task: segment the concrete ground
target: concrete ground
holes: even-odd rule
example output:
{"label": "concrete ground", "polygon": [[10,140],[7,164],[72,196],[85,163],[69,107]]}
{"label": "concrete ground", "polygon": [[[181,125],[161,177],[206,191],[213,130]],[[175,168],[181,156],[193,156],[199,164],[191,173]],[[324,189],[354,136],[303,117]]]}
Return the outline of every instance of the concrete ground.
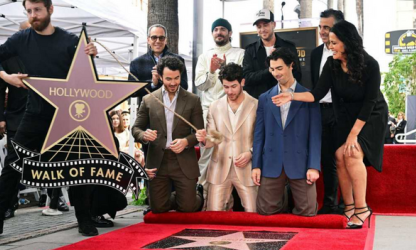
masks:
{"label": "concrete ground", "polygon": [[[46,250],[53,249],[87,239],[78,233],[78,231],[73,209],[61,216],[53,217],[41,216],[41,208],[26,208],[17,210],[16,217],[10,219],[5,222],[5,229],[4,234],[0,236],[0,250]],[[416,217],[402,216],[377,216],[374,246],[374,250],[416,250]],[[102,228],[98,229],[100,234],[102,234],[138,223],[143,221],[142,211],[145,207],[128,206],[125,210],[121,211],[117,216],[115,220],[115,227],[106,229]]]}

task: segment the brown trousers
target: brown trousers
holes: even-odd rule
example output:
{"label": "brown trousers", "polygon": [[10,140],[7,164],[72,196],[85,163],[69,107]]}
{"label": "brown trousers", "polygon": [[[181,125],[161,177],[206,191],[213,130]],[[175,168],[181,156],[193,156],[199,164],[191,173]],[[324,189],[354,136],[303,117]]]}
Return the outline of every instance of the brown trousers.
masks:
{"label": "brown trousers", "polygon": [[257,198],[257,213],[264,215],[270,215],[280,213],[285,213],[288,209],[288,199],[287,194],[285,191],[285,185],[287,180],[289,182],[295,204],[295,208],[291,212],[296,215],[307,216],[315,216],[317,212],[317,201],[316,184],[310,185],[306,183],[306,179],[300,179],[292,180],[287,177],[283,170],[282,173],[278,178],[261,177],[260,185]]}
{"label": "brown trousers", "polygon": [[[157,171],[156,177],[149,182],[150,205],[153,213],[163,213],[173,209],[182,212],[194,212],[198,210],[204,200],[196,193],[196,187],[197,179],[189,179],[185,176],[180,167],[175,153],[170,150],[166,149],[164,153],[163,159],[159,169]],[[175,198],[171,198],[172,188],[172,183],[176,193]]]}

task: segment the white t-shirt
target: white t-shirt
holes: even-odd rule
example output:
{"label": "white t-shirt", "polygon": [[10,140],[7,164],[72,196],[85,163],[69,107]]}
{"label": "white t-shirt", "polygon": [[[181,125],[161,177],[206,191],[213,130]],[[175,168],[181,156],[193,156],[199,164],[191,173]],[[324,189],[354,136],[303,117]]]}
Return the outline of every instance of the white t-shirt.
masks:
{"label": "white t-shirt", "polygon": [[267,56],[269,56],[272,52],[272,48],[273,50],[274,46],[269,46],[271,47],[265,47]]}
{"label": "white t-shirt", "polygon": [[[321,75],[323,68],[326,62],[328,57],[333,56],[333,52],[330,49],[329,50],[325,44],[323,48],[323,53],[320,66],[320,70],[319,75]],[[325,96],[324,98],[320,100],[320,103],[332,103],[331,89]]]}

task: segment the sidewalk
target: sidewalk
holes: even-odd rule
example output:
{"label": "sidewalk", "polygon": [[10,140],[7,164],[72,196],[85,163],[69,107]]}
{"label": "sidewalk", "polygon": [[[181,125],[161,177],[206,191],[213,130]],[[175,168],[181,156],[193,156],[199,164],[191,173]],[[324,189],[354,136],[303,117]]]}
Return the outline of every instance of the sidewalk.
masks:
{"label": "sidewalk", "polygon": [[[17,210],[16,217],[10,219],[5,222],[5,229],[4,234],[0,236],[0,250],[47,250],[56,248],[84,240],[89,238],[79,234],[73,208],[70,211],[65,213],[61,216],[49,217],[41,215],[41,208],[26,208]],[[395,249],[406,250],[412,250],[416,249],[416,217],[412,216],[377,216],[376,221],[376,227],[374,245],[374,250],[391,250]],[[124,210],[119,212],[116,217],[113,228],[98,228],[99,233],[102,234],[123,228],[143,221],[143,216],[142,212],[145,206],[129,206]]]}
{"label": "sidewalk", "polygon": [[[0,250],[13,249],[19,250],[28,249],[34,250],[37,249],[52,249],[86,239],[87,238],[78,233],[77,223],[73,207],[71,207],[69,212],[63,212],[63,215],[57,216],[43,216],[41,212],[44,209],[36,207],[17,209],[15,217],[5,220],[4,231],[0,238]],[[125,227],[134,224],[142,222],[143,218],[142,212],[145,206],[133,206],[129,205],[123,210],[118,212],[114,224],[114,228],[98,229],[100,234]]]}

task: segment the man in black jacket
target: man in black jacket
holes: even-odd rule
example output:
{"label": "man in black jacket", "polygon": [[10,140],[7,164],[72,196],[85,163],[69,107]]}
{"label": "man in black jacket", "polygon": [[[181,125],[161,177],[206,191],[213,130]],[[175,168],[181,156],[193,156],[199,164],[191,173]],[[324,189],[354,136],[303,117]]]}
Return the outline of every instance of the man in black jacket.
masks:
{"label": "man in black jacket", "polygon": [[259,38],[257,41],[247,46],[245,52],[243,64],[243,73],[245,80],[245,84],[244,89],[252,96],[258,99],[259,96],[277,84],[277,80],[269,72],[266,62],[266,57],[272,53],[276,48],[283,47],[289,48],[296,56],[296,66],[293,70],[293,74],[297,81],[297,82],[301,82],[302,75],[300,69],[300,65],[295,44],[289,41],[287,41],[279,37],[274,31],[276,24],[274,20],[274,14],[270,11],[266,9],[263,9],[256,13],[256,18],[253,25],[256,25]]}
{"label": "man in black jacket", "polygon": [[[145,81],[149,83],[145,87],[152,92],[160,88],[162,85],[160,78],[156,70],[156,66],[160,58],[167,56],[173,56],[177,57],[185,64],[184,59],[178,55],[173,53],[168,50],[167,43],[167,28],[160,24],[155,24],[148,28],[148,35],[147,42],[150,47],[147,53],[137,58],[131,62],[130,68],[130,72],[137,77],[141,81]],[[183,89],[187,90],[188,88],[186,66],[181,75],[181,81],[180,85]],[[142,87],[137,94],[140,99],[148,93]],[[135,79],[129,74],[129,81],[135,81]]]}
{"label": "man in black jacket", "polygon": [[[29,76],[36,76],[48,78],[66,78],[78,43],[78,37],[58,27],[53,26],[50,20],[54,9],[51,0],[24,0],[23,5],[27,13],[28,20],[32,28],[20,31],[9,37],[5,43],[0,46],[0,63],[17,55],[25,66],[27,74],[7,74],[0,65],[0,77],[9,84],[19,88],[27,88],[21,80]],[[26,109],[15,136],[15,142],[30,150],[40,150],[45,139],[55,111],[54,107],[32,90],[29,90]],[[15,151],[10,151],[7,156],[0,177],[0,235],[3,231],[4,215],[12,200],[21,178],[21,174],[9,165],[19,158]],[[87,236],[97,235],[99,231],[93,226],[88,210],[82,206],[75,206],[75,210],[80,233]],[[83,53],[96,56],[98,49],[90,42]],[[80,185],[69,190],[79,190],[78,194],[85,194],[84,186]],[[75,203],[71,199],[71,204]]]}
{"label": "man in black jacket", "polygon": [[[336,132],[335,129],[335,116],[332,104],[331,91],[320,101],[322,124],[322,135],[321,158],[324,186],[324,196],[323,207],[318,212],[318,214],[334,214],[338,213],[338,201],[337,197],[338,193],[338,180],[335,159],[335,147],[333,144]],[[311,70],[312,86],[313,90],[317,86],[321,72],[327,60],[327,58],[333,54],[329,47],[330,42],[329,37],[330,30],[336,22],[344,20],[343,12],[337,10],[329,9],[322,12],[320,16],[319,34],[323,42],[323,44],[314,49],[311,53]],[[352,207],[348,207],[349,210]]]}

